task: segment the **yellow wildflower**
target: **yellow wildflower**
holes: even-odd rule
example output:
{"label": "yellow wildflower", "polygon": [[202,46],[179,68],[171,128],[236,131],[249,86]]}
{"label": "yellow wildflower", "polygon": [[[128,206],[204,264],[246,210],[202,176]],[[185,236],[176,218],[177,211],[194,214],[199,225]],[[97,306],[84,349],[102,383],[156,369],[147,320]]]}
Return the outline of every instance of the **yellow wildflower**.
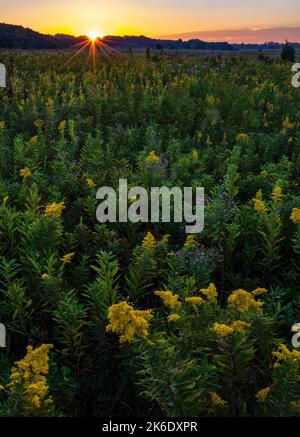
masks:
{"label": "yellow wildflower", "polygon": [[43,126],[45,122],[43,120],[39,119],[35,121],[34,124],[39,130],[41,127],[43,127]]}
{"label": "yellow wildflower", "polygon": [[[15,365],[12,369],[11,378],[10,376],[11,382],[7,385],[11,391],[18,390],[26,404],[26,414],[32,414],[41,407],[43,403],[50,399],[48,396],[48,386],[46,377],[49,371],[49,352],[53,347],[53,345],[48,344],[44,344],[34,350],[31,345],[27,347],[27,354],[22,360],[15,362]],[[20,385],[22,389],[20,392]]]}
{"label": "yellow wildflower", "polygon": [[66,127],[66,120],[64,120],[60,122],[58,128],[58,129],[61,134],[63,134]]}
{"label": "yellow wildflower", "polygon": [[203,303],[205,301],[200,297],[194,296],[196,297],[189,297],[185,298],[185,302],[190,303],[197,305],[199,305]]}
{"label": "yellow wildflower", "polygon": [[61,261],[63,262],[63,266],[64,265],[71,262],[71,260],[75,254],[75,253],[72,252],[72,253],[65,254],[61,259]]}
{"label": "yellow wildflower", "polygon": [[285,344],[282,343],[278,345],[278,350],[277,350],[273,352],[273,356],[277,358],[274,364],[274,368],[280,367],[284,362],[292,362],[296,363],[300,365],[300,351],[294,349],[290,351]]}
{"label": "yellow wildflower", "polygon": [[189,234],[186,239],[184,246],[185,249],[189,249],[192,248],[197,245],[197,243],[196,236],[193,234]]}
{"label": "yellow wildflower", "polygon": [[34,394],[32,401],[32,403],[35,408],[35,409],[39,409],[40,407],[40,400],[39,396],[35,395]]}
{"label": "yellow wildflower", "polygon": [[290,216],[291,221],[292,220],[294,224],[300,224],[300,208],[294,208],[293,207],[292,212]]}
{"label": "yellow wildflower", "polygon": [[225,337],[233,333],[233,328],[225,324],[214,323],[213,328],[212,326],[212,331],[216,333],[218,335],[222,337]]}
{"label": "yellow wildflower", "polygon": [[53,113],[54,111],[54,101],[50,96],[47,100],[47,102],[46,106],[49,113]]}
{"label": "yellow wildflower", "polygon": [[255,301],[255,300],[251,293],[248,292],[242,289],[241,289],[234,291],[228,298],[228,304],[235,309],[241,312],[250,311],[250,310],[255,311],[259,310],[262,306],[263,302],[259,301]]}
{"label": "yellow wildflower", "polygon": [[250,293],[254,296],[263,295],[261,294],[265,294],[269,291],[265,288],[257,288]]}
{"label": "yellow wildflower", "polygon": [[65,208],[64,202],[57,203],[53,202],[55,203],[50,204],[45,207],[45,210],[44,215],[48,218],[57,218],[61,217],[62,212]]}
{"label": "yellow wildflower", "polygon": [[231,324],[231,328],[235,331],[239,333],[245,330],[246,329],[251,327],[251,323],[244,322],[240,320],[237,320]]}
{"label": "yellow wildflower", "polygon": [[171,236],[170,234],[165,234],[162,239],[161,241],[167,244],[168,243]]}
{"label": "yellow wildflower", "polygon": [[211,393],[211,402],[213,406],[219,408],[223,408],[227,407],[227,401],[223,400],[216,392],[212,392],[214,393]]}
{"label": "yellow wildflower", "polygon": [[181,320],[181,316],[175,313],[171,314],[170,314],[167,319],[168,319],[169,322],[174,322],[179,320],[180,318]]}
{"label": "yellow wildflower", "polygon": [[160,162],[160,160],[159,156],[156,155],[155,151],[151,151],[147,157],[146,160],[146,162],[151,164],[155,164]]}
{"label": "yellow wildflower", "polygon": [[265,401],[269,394],[271,390],[270,387],[266,387],[266,388],[260,390],[255,396],[256,396],[257,402],[261,403],[265,402]]}
{"label": "yellow wildflower", "polygon": [[45,273],[41,275],[41,279],[44,280],[48,280],[49,278],[49,274]]}
{"label": "yellow wildflower", "polygon": [[196,160],[199,158],[199,153],[195,150],[193,150],[192,153],[192,158]]}
{"label": "yellow wildflower", "polygon": [[209,146],[213,144],[211,140],[211,139],[210,135],[207,135],[206,141],[206,145],[208,145]]}
{"label": "yellow wildflower", "polygon": [[154,237],[151,232],[148,232],[144,239],[143,238],[142,247],[145,249],[153,249],[155,247],[156,243],[156,241]]}
{"label": "yellow wildflower", "polygon": [[30,169],[27,167],[26,167],[20,170],[20,176],[21,176],[25,179],[31,176],[31,174],[32,174]]}
{"label": "yellow wildflower", "polygon": [[247,144],[249,143],[250,139],[248,135],[246,134],[241,133],[236,136],[236,141],[239,142],[243,142]]}
{"label": "yellow wildflower", "polygon": [[210,302],[216,303],[217,302],[217,298],[218,294],[216,288],[216,286],[212,283],[210,283],[208,287],[209,288],[204,289],[200,289],[200,292],[206,296]]}
{"label": "yellow wildflower", "polygon": [[173,291],[166,290],[168,291],[155,291],[154,293],[155,295],[160,297],[163,301],[164,305],[172,309],[180,305],[180,303],[178,300],[179,295],[175,295],[171,292]]}
{"label": "yellow wildflower", "polygon": [[0,121],[0,131],[4,129],[5,126],[5,122],[4,121]]}
{"label": "yellow wildflower", "polygon": [[210,94],[209,93],[206,97],[206,101],[210,104],[213,104],[211,105],[215,104],[216,100],[214,96]]}
{"label": "yellow wildflower", "polygon": [[264,202],[264,201],[257,199],[253,199],[254,204],[254,208],[259,214],[263,214],[267,212],[267,208]]}
{"label": "yellow wildflower", "polygon": [[130,342],[136,337],[140,337],[145,338],[148,336],[149,322],[153,317],[152,310],[147,310],[143,311],[139,310],[136,310],[125,301],[115,304],[111,306],[108,311],[108,316],[110,323],[107,325],[106,330],[108,332],[113,332],[120,336],[120,343]]}
{"label": "yellow wildflower", "polygon": [[283,196],[282,190],[279,186],[275,186],[273,190],[271,195],[271,199],[275,201],[277,201],[281,200]]}
{"label": "yellow wildflower", "polygon": [[293,129],[294,125],[290,120],[288,116],[287,115],[282,124],[283,127],[283,131],[287,131],[288,130]]}
{"label": "yellow wildflower", "polygon": [[38,139],[38,135],[31,137],[29,141],[30,146],[31,145],[35,145],[37,143]]}
{"label": "yellow wildflower", "polygon": [[88,178],[85,179],[87,185],[91,188],[95,187],[96,185],[96,183],[92,180],[94,179]]}

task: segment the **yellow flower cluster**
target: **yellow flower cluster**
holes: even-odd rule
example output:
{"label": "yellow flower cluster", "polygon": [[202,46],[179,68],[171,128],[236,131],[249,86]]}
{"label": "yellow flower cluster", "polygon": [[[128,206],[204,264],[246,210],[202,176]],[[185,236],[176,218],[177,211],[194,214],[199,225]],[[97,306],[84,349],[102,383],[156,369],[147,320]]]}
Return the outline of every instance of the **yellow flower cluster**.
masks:
{"label": "yellow flower cluster", "polygon": [[189,249],[195,247],[197,244],[196,236],[193,234],[189,234],[186,239],[184,246],[185,249]]}
{"label": "yellow flower cluster", "polygon": [[212,392],[214,393],[211,393],[211,402],[214,407],[219,408],[225,408],[227,405],[227,401],[223,400],[216,392]]}
{"label": "yellow flower cluster", "polygon": [[249,143],[250,139],[248,135],[246,134],[241,133],[236,136],[236,141],[239,142]]}
{"label": "yellow flower cluster", "polygon": [[206,296],[210,302],[216,303],[217,302],[217,298],[218,294],[216,288],[216,286],[212,283],[210,283],[208,287],[209,288],[204,289],[200,289],[200,292]]}
{"label": "yellow flower cluster", "polygon": [[281,200],[283,196],[282,190],[279,186],[275,186],[273,190],[271,195],[271,199],[275,201],[277,201]]}
{"label": "yellow flower cluster", "polygon": [[155,151],[151,151],[147,157],[146,160],[146,162],[151,164],[155,164],[160,162],[160,160],[159,156],[156,155]]}
{"label": "yellow flower cluster", "polygon": [[228,335],[233,333],[233,328],[225,324],[214,323],[213,328],[212,326],[212,331],[216,333],[218,335],[222,337],[224,337],[228,336]]}
{"label": "yellow flower cluster", "polygon": [[267,208],[264,201],[259,199],[253,199],[254,205],[254,207],[255,211],[259,213],[259,214],[263,214],[267,212]]}
{"label": "yellow flower cluster", "polygon": [[265,294],[269,291],[265,288],[257,288],[250,293],[254,296],[263,295],[261,294]]}
{"label": "yellow flower cluster", "polygon": [[54,346],[50,344],[44,344],[34,350],[31,345],[27,347],[27,355],[21,360],[16,362],[14,367],[12,369],[11,378],[10,376],[11,381],[8,386],[12,392],[21,389],[22,394],[27,405],[26,410],[27,414],[32,414],[42,406],[42,403],[48,404],[52,403],[52,399],[48,395],[48,386],[46,377],[49,371],[49,352]]}
{"label": "yellow flower cluster", "polygon": [[31,137],[29,141],[28,141],[30,145],[34,145],[36,144],[38,140],[38,136],[37,135],[32,137]]}
{"label": "yellow flower cluster", "polygon": [[88,178],[87,177],[85,181],[87,185],[91,188],[95,187],[96,185],[96,183],[92,180],[94,179]]}
{"label": "yellow flower cluster", "polygon": [[155,247],[156,243],[156,241],[154,237],[151,232],[148,232],[144,239],[143,238],[142,247],[145,249],[153,249]]}
{"label": "yellow flower cluster", "polygon": [[57,203],[53,202],[55,203],[50,204],[45,207],[45,210],[44,215],[48,218],[57,218],[61,217],[62,212],[65,208],[64,202]]}
{"label": "yellow flower cluster", "polygon": [[265,401],[269,394],[271,390],[270,387],[266,387],[266,388],[260,390],[256,395],[257,402],[261,403]]}
{"label": "yellow flower cluster", "polygon": [[240,333],[246,329],[251,327],[251,324],[249,323],[244,322],[240,320],[236,320],[238,321],[233,322],[230,326],[225,324],[214,323],[212,330],[214,332],[218,335],[222,337],[226,337],[228,335],[233,334],[231,333],[236,332]]}
{"label": "yellow flower cluster", "polygon": [[45,281],[47,281],[49,278],[49,274],[45,273],[41,275],[41,279]]}
{"label": "yellow flower cluster", "polygon": [[[256,193],[255,198],[251,199],[254,203],[254,210],[260,214],[265,214],[267,211],[268,210],[266,205],[264,201],[262,200],[263,198],[263,194],[261,189],[259,189]],[[278,194],[276,190],[277,196]]]}
{"label": "yellow flower cluster", "polygon": [[72,252],[72,253],[65,254],[61,259],[61,261],[62,261],[64,265],[71,262],[71,260],[75,254],[75,253]]}
{"label": "yellow flower cluster", "polygon": [[175,313],[171,314],[170,314],[167,319],[168,319],[169,322],[174,322],[179,320],[180,318],[181,320],[181,316]]}
{"label": "yellow flower cluster", "polygon": [[264,302],[254,300],[254,295],[242,289],[240,289],[235,291],[228,297],[228,304],[233,308],[239,311],[240,312],[251,311],[255,311],[259,310],[262,306]]}
{"label": "yellow flower cluster", "polygon": [[25,179],[31,176],[31,174],[32,174],[30,169],[27,167],[26,167],[20,170],[20,176],[24,178]]}
{"label": "yellow flower cluster", "polygon": [[202,297],[194,296],[196,297],[189,297],[185,298],[185,302],[194,304],[195,305],[199,305],[203,303],[204,303],[204,299],[200,298]]}
{"label": "yellow flower cluster", "polygon": [[195,150],[193,150],[192,153],[192,158],[196,160],[199,158],[199,153]]}
{"label": "yellow flower cluster", "polygon": [[206,145],[210,146],[211,145],[214,143],[212,141],[210,135],[207,135],[206,140]]}
{"label": "yellow flower cluster", "polygon": [[130,342],[136,337],[140,337],[145,338],[148,336],[149,322],[153,317],[152,310],[136,310],[125,301],[115,304],[111,306],[108,311],[108,316],[110,323],[106,326],[106,331],[115,333],[120,336],[120,343]]}
{"label": "yellow flower cluster", "polygon": [[290,216],[291,221],[292,220],[294,224],[300,224],[300,208],[294,208],[293,207],[292,212]]}
{"label": "yellow flower cluster", "polygon": [[63,133],[66,127],[66,120],[64,120],[60,122],[58,128],[58,129],[60,133]]}
{"label": "yellow flower cluster", "polygon": [[216,103],[216,100],[214,96],[210,94],[209,93],[206,97],[206,100],[209,104],[213,104],[212,105]]}
{"label": "yellow flower cluster", "polygon": [[35,121],[34,124],[38,129],[42,128],[45,123],[43,120],[39,119]]}
{"label": "yellow flower cluster", "polygon": [[4,121],[0,121],[0,131],[4,129],[5,126],[5,122]]}
{"label": "yellow flower cluster", "polygon": [[155,291],[154,293],[155,295],[160,297],[163,301],[164,305],[171,309],[175,308],[180,305],[180,303],[178,299],[179,296],[172,293],[173,292],[168,290],[166,291]]}
{"label": "yellow flower cluster", "polygon": [[287,115],[282,124],[284,131],[288,130],[293,129],[294,125],[290,120],[288,116]]}
{"label": "yellow flower cluster", "polygon": [[278,350],[277,350],[273,352],[273,356],[277,358],[274,364],[274,368],[280,367],[284,362],[292,362],[296,363],[300,365],[300,351],[294,349],[290,351],[287,347],[287,346],[282,343],[278,345]]}
{"label": "yellow flower cluster", "polygon": [[240,333],[246,329],[251,327],[251,323],[244,322],[240,320],[237,320],[231,324],[231,328],[235,331]]}

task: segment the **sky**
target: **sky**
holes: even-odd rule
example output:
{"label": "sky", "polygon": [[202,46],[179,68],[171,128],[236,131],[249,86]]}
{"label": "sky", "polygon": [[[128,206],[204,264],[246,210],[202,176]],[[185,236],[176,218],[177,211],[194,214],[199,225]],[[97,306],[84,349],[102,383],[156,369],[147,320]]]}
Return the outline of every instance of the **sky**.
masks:
{"label": "sky", "polygon": [[171,35],[172,38],[197,36],[199,32],[206,32],[206,39],[213,40],[228,40],[234,42],[244,41],[249,43],[252,37],[257,43],[257,38],[264,42],[264,35],[256,34],[259,29],[276,28],[268,37],[275,40],[277,28],[286,28],[280,35],[281,39],[297,26],[300,35],[300,0],[294,0],[138,0],[0,0],[0,22],[11,24],[19,24],[44,33],[67,33],[77,35],[96,33],[100,36],[108,35],[141,34],[153,37]]}

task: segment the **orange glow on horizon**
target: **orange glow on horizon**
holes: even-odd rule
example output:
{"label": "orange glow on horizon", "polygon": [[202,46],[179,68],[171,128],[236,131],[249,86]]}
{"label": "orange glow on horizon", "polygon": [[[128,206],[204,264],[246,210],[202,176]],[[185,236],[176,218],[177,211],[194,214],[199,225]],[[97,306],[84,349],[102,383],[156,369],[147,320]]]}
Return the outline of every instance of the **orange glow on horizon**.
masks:
{"label": "orange glow on horizon", "polygon": [[[2,2],[1,9],[1,21],[10,24],[21,25],[42,33],[51,34],[62,33],[77,36],[89,35],[90,41],[100,40],[106,35],[144,35],[155,38],[159,37],[170,36],[174,39],[182,38],[184,34],[191,34],[192,39],[197,33],[208,32],[214,33],[203,35],[209,40],[216,40],[223,41],[232,36],[231,31],[239,31],[239,39],[245,42],[252,40],[252,36],[248,31],[254,29],[274,28],[278,29],[286,27],[290,29],[299,24],[300,2],[296,4],[296,0],[288,0],[284,2],[277,0],[273,0],[271,9],[269,0],[261,0],[254,5],[249,2],[234,0],[226,0],[215,2],[202,2],[195,0],[188,0],[184,2],[166,0],[150,2],[145,0],[111,0],[107,2],[96,0],[88,0],[84,3],[80,0],[66,0],[62,2],[58,0],[13,0],[9,2]],[[277,32],[272,40],[286,38],[291,40],[289,34],[282,36]],[[292,7],[287,7],[286,3],[295,3]],[[264,36],[260,36],[261,43],[265,41]]]}

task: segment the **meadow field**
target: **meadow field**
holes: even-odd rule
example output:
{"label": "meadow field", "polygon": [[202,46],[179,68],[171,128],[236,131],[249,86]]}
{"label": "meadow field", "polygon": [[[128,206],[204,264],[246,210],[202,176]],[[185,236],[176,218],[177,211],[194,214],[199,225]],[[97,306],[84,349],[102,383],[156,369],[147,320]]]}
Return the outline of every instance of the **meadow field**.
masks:
{"label": "meadow field", "polygon": [[[0,89],[0,322],[6,327],[6,348],[0,348],[0,416],[300,416],[300,351],[294,346],[300,319],[300,90],[291,86],[291,65],[276,59],[267,62],[251,56],[242,59],[230,56],[210,57],[167,56],[163,54],[98,56],[94,68],[85,55],[73,57],[68,52],[7,52],[0,53],[0,60],[7,68],[7,87]],[[201,234],[186,234],[184,223],[98,223],[96,190],[104,185],[118,189],[120,178],[127,179],[129,186],[205,187],[205,225]]]}

